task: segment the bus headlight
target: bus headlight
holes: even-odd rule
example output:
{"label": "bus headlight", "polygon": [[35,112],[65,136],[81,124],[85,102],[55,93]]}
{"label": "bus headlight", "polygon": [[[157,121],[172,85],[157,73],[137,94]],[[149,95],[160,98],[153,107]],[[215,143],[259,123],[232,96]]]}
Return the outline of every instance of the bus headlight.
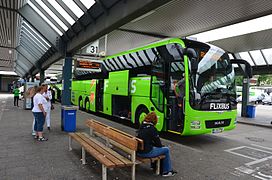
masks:
{"label": "bus headlight", "polygon": [[234,125],[237,125],[237,116],[234,120]]}
{"label": "bus headlight", "polygon": [[201,124],[199,120],[194,120],[196,121],[192,121],[190,125],[191,129],[200,129],[201,128]]}

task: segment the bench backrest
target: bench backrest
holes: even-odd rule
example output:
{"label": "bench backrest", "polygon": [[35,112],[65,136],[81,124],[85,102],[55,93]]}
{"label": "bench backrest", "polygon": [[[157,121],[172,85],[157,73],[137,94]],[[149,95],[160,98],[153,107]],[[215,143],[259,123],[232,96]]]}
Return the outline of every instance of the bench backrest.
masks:
{"label": "bench backrest", "polygon": [[86,121],[86,125],[92,129],[96,132],[122,145],[131,150],[135,151],[138,149],[143,149],[143,142],[142,140],[124,132],[109,126],[98,121],[92,120],[92,119]]}

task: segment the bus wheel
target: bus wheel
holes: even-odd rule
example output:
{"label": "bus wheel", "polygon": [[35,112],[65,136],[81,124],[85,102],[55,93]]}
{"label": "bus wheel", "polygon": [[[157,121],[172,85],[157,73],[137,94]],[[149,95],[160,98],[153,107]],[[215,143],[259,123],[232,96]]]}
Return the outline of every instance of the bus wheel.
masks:
{"label": "bus wheel", "polygon": [[144,119],[144,118],[149,112],[148,108],[144,106],[140,107],[139,107],[136,112],[135,119],[135,125],[137,129],[138,127],[139,129],[140,125]]}
{"label": "bus wheel", "polygon": [[86,112],[88,112],[89,114],[90,110],[90,104],[89,100],[86,100],[85,104],[85,108]]}

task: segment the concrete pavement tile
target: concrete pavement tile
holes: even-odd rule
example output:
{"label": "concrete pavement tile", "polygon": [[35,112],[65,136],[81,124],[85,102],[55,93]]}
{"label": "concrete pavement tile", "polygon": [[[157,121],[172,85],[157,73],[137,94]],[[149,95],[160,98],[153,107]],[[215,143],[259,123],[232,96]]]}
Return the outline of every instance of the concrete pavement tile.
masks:
{"label": "concrete pavement tile", "polygon": [[6,176],[12,176],[23,177],[27,177],[28,175],[28,171],[27,167],[15,167],[13,168],[6,168]]}
{"label": "concrete pavement tile", "polygon": [[0,162],[1,160],[1,159],[7,157],[8,156],[8,152],[7,151],[3,151],[1,152],[0,153]]}
{"label": "concrete pavement tile", "polygon": [[6,176],[6,168],[1,168],[0,166],[0,177]]}
{"label": "concrete pavement tile", "polygon": [[54,178],[50,176],[44,175],[40,176],[34,175],[28,175],[27,178],[29,180],[53,180]]}
{"label": "concrete pavement tile", "polygon": [[19,161],[10,161],[6,163],[6,168],[16,168],[19,167],[17,168],[22,167],[26,167],[24,166],[29,165],[27,161],[23,160]]}

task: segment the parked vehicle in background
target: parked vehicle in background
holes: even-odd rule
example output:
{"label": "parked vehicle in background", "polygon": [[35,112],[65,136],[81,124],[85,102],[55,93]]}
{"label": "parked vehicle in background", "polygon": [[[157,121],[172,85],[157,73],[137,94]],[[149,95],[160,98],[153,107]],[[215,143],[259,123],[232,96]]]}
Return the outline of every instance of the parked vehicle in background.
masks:
{"label": "parked vehicle in background", "polygon": [[266,94],[268,95],[262,100],[262,104],[265,105],[265,104],[272,105],[272,95],[270,94],[271,95]]}
{"label": "parked vehicle in background", "polygon": [[[261,93],[261,94],[253,96],[249,96],[249,102],[257,104],[263,103],[263,101],[268,95],[265,93]],[[235,100],[238,102],[242,102],[242,96],[240,96]]]}
{"label": "parked vehicle in background", "polygon": [[[268,94],[266,93],[261,93],[261,94],[257,96],[255,103],[255,104],[259,104],[262,103],[263,99],[266,99],[264,98],[268,96]],[[253,100],[253,102],[254,102],[254,101]]]}
{"label": "parked vehicle in background", "polygon": [[[250,87],[249,92],[249,102],[257,104],[262,103],[262,100],[265,99],[266,96],[268,96],[268,94],[264,92],[264,89],[259,89],[255,87]],[[241,96],[237,97],[236,101],[238,102],[242,102],[242,95],[239,95]]]}

